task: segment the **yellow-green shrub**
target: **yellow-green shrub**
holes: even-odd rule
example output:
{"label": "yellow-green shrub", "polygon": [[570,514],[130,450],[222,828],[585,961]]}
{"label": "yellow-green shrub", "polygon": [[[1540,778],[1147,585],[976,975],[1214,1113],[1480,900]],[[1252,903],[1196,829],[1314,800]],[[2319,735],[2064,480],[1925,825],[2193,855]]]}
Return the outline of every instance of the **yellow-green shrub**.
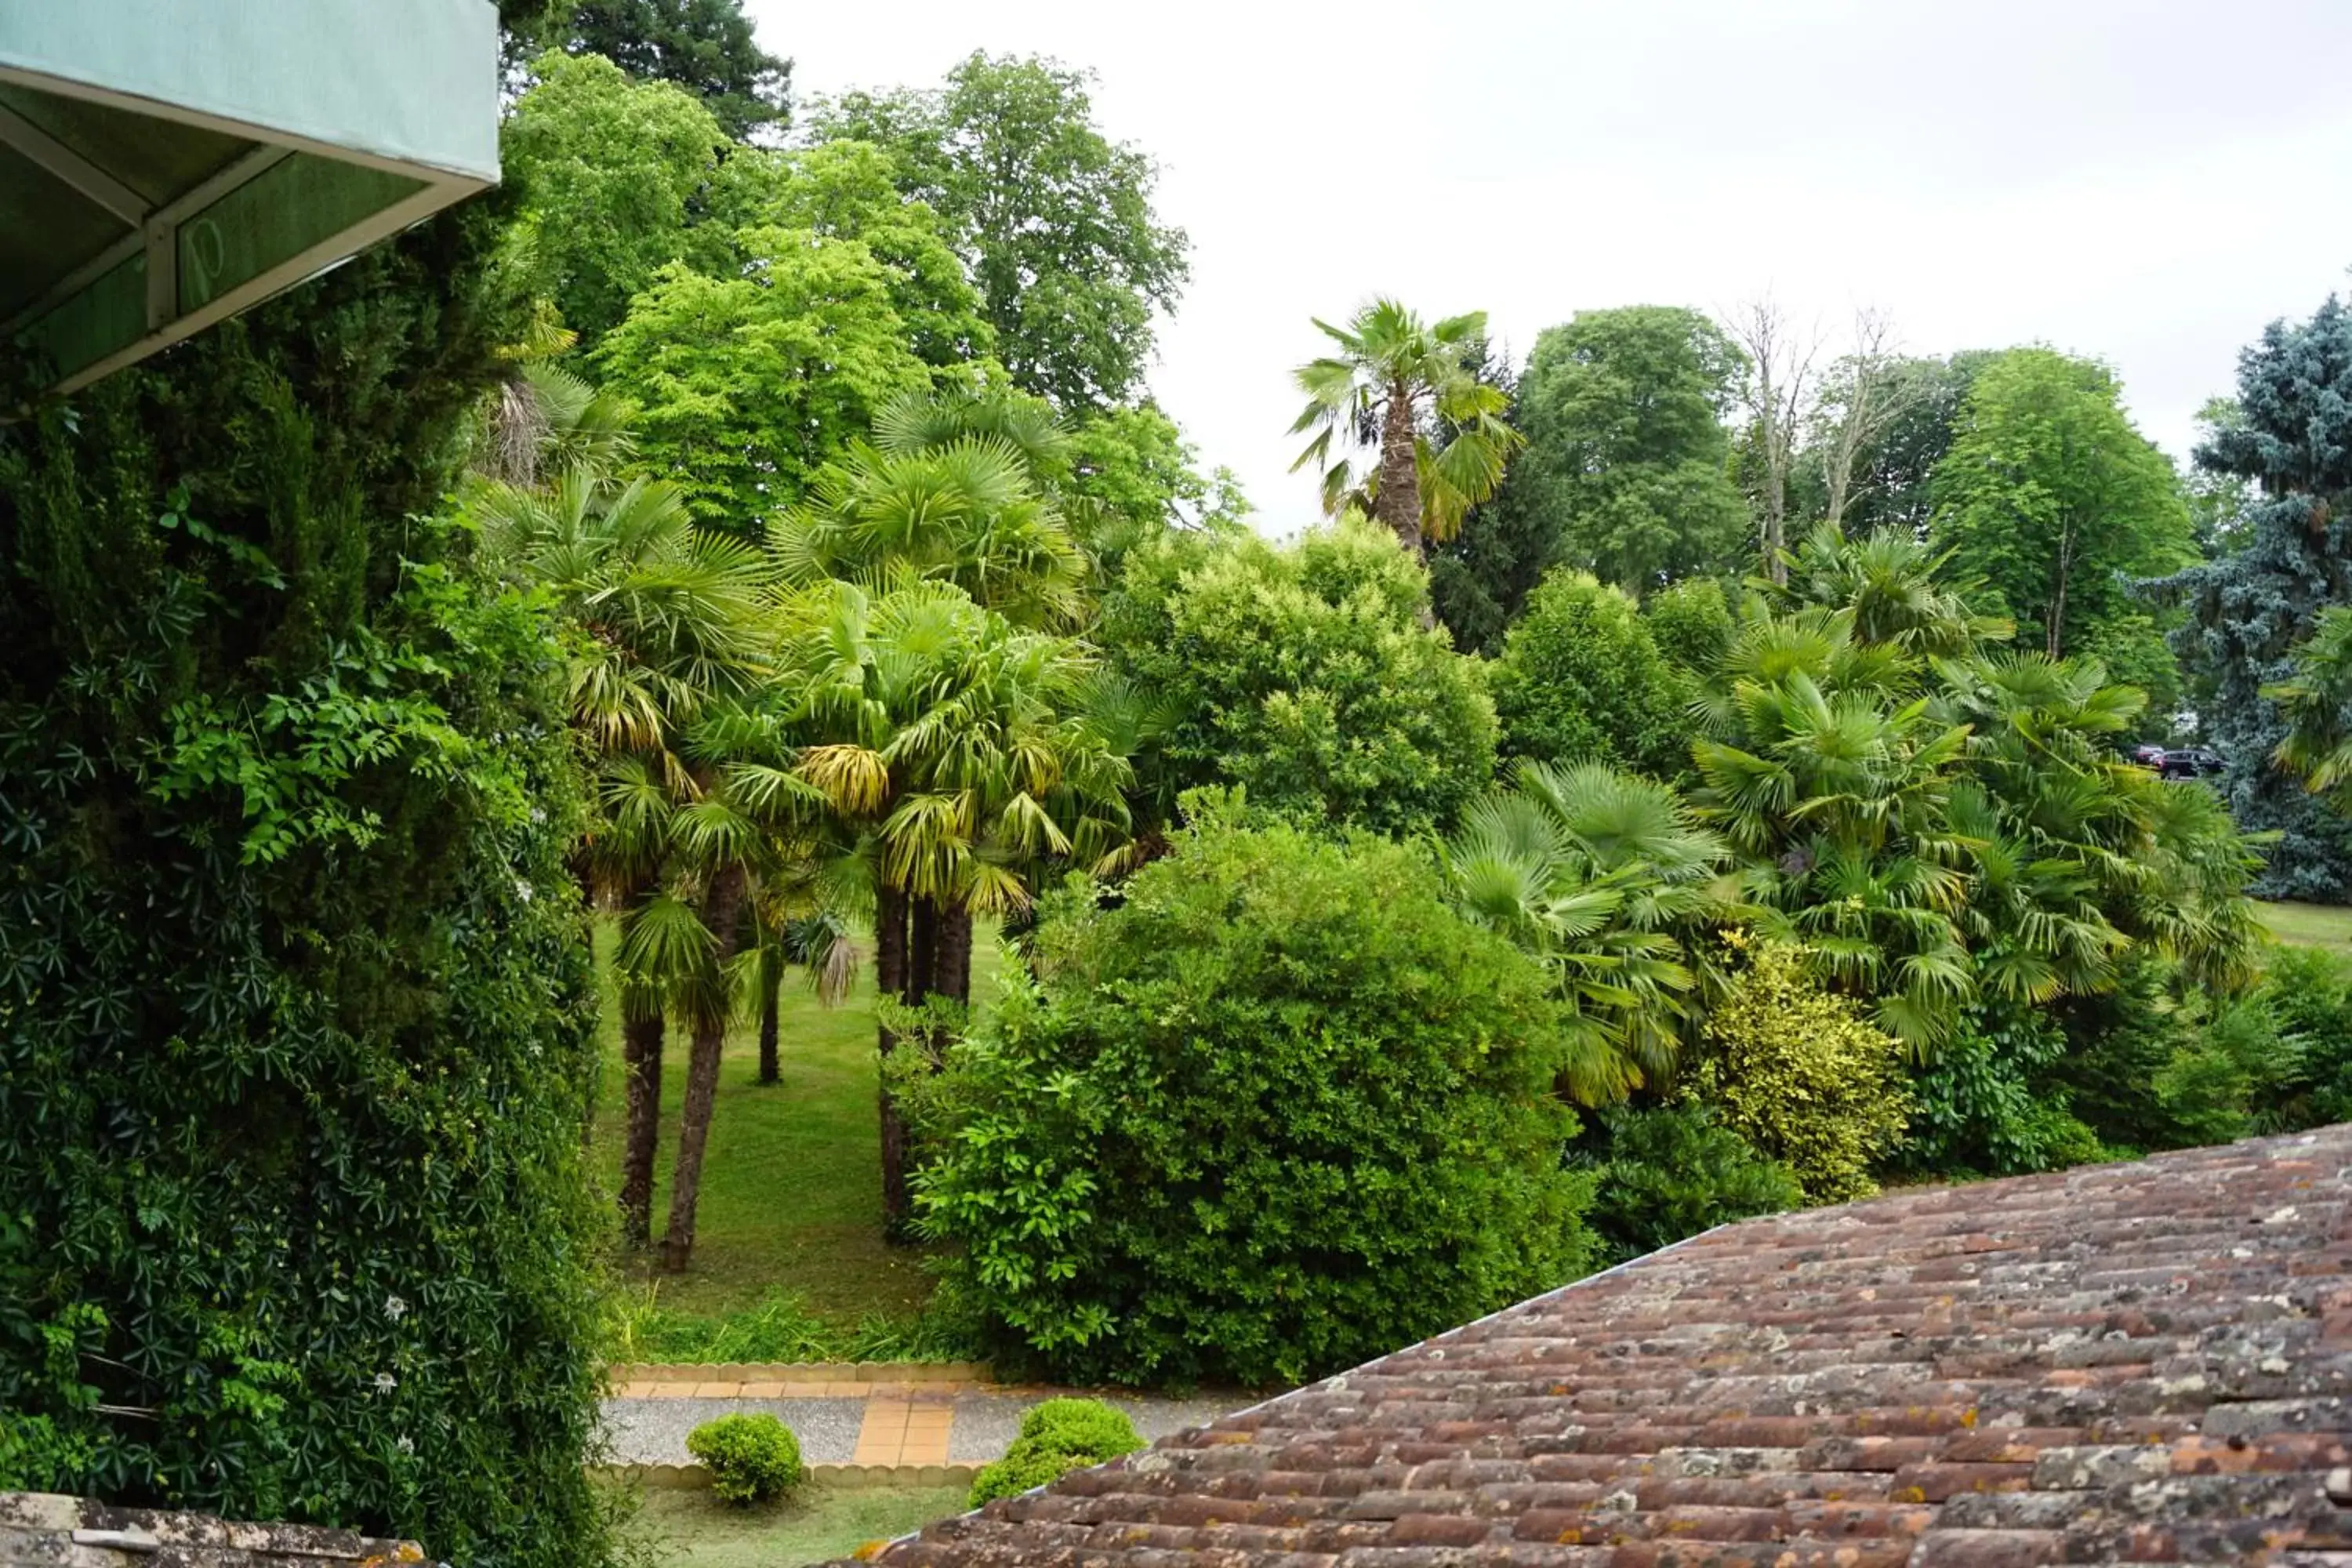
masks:
{"label": "yellow-green shrub", "polygon": [[1910,1104],[1901,1066],[1899,1041],[1872,1026],[1853,1001],[1826,991],[1807,974],[1802,951],[1787,943],[1734,942],[1746,950],[1747,963],[1704,1027],[1704,1044],[1688,1085],[1689,1093],[1715,1107],[1718,1118],[1766,1153],[1790,1167],[1811,1202],[1838,1203],[1874,1193],[1871,1165],[1895,1144],[1905,1130]]}

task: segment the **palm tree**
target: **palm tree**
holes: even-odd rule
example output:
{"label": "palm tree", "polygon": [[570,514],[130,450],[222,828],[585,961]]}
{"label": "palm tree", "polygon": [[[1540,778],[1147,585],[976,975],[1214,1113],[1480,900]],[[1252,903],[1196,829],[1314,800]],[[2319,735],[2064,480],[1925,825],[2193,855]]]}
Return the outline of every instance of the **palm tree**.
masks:
{"label": "palm tree", "polygon": [[[1291,428],[1291,434],[1315,433],[1291,468],[1315,464],[1321,472],[1325,510],[1337,516],[1355,490],[1368,488],[1373,513],[1418,560],[1425,557],[1424,542],[1450,539],[1470,507],[1491,497],[1500,483],[1507,458],[1523,438],[1504,421],[1507,395],[1465,368],[1485,336],[1486,314],[1476,311],[1429,324],[1394,300],[1378,299],[1357,312],[1344,328],[1314,321],[1340,351],[1297,368],[1295,381],[1310,400]],[[1360,477],[1347,458],[1333,458],[1334,437],[1346,444],[1370,430],[1378,430],[1379,463],[1373,474]]]}
{"label": "palm tree", "polygon": [[2310,792],[2331,797],[2339,811],[2352,805],[2352,726],[2346,720],[2352,709],[2352,610],[2339,605],[2321,612],[2311,637],[2289,650],[2290,679],[2263,689],[2262,695],[2276,703],[2288,726],[2273,760],[2305,782]]}
{"label": "palm tree", "polygon": [[1055,481],[1068,470],[1067,438],[1035,400],[1008,396],[932,395],[898,398],[877,416],[872,440],[857,440],[814,477],[806,500],[771,524],[768,543],[786,583],[804,587],[840,578],[878,594],[910,580],[953,583],[980,605],[1033,628],[1074,626],[1082,614],[1088,563],[1062,515]]}
{"label": "palm tree", "polygon": [[1564,767],[1525,762],[1513,787],[1472,803],[1444,854],[1457,906],[1471,921],[1506,935],[1553,970],[1572,1020],[1567,1087],[1588,1104],[1621,1098],[1631,1088],[1669,1077],[1697,983],[1689,954],[1714,925],[1738,917],[1739,907],[1721,869],[1728,852],[1723,841],[1696,825],[1670,787],[1591,763]]}
{"label": "palm tree", "polygon": [[[478,479],[464,498],[489,559],[510,577],[546,591],[581,631],[569,676],[570,718],[586,752],[598,809],[579,859],[592,901],[622,911],[619,973],[627,1121],[620,1204],[624,1238],[633,1246],[647,1243],[667,1014],[704,966],[709,946],[697,910],[670,888],[680,814],[696,800],[695,770],[680,752],[683,734],[715,703],[749,692],[766,674],[771,648],[763,562],[747,546],[695,530],[677,491],[657,480],[614,481],[597,461],[625,451],[625,439],[607,433],[583,444],[576,421],[542,431],[542,449],[587,455],[540,487]],[[593,413],[595,400],[570,398],[549,406]]]}
{"label": "palm tree", "polygon": [[[784,661],[803,747],[796,773],[862,840],[858,853],[871,879],[877,989],[916,1008],[937,997],[956,1007],[969,1002],[971,932],[974,912],[1003,916],[1025,909],[1036,881],[1055,865],[1091,870],[1107,865],[1128,837],[1129,765],[1086,721],[1084,703],[1093,659],[1083,645],[1055,634],[1018,629],[950,582],[917,582],[876,596],[853,583],[827,582],[793,601]],[[905,1133],[886,1079],[881,1096],[886,1213],[896,1226],[908,1216]],[[887,1018],[877,1038],[886,1058],[902,1042]],[[943,1042],[927,1034],[921,1044],[935,1054]]]}

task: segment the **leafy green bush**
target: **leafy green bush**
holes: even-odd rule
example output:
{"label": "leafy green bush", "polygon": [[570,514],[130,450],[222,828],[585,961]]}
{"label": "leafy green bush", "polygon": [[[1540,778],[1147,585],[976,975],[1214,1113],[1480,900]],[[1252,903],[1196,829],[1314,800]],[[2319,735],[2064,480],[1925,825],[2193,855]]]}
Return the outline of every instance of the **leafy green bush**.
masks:
{"label": "leafy green bush", "polygon": [[2352,959],[2322,949],[2282,946],[2272,952],[2257,994],[2269,1010],[2292,1055],[2282,1058],[2282,1072],[2264,1088],[2253,1109],[2256,1124],[2263,1131],[2291,1131],[2352,1120]]}
{"label": "leafy green bush", "polygon": [[2078,1004],[2065,1016],[2071,1049],[2050,1071],[2073,1108],[2110,1147],[2122,1152],[2222,1143],[2259,1132],[2315,1125],[2325,1119],[2326,1099],[2314,1091],[2317,1078],[2328,1074],[2324,1043],[2315,1065],[2314,1043],[2342,1039],[2327,1022],[2343,998],[2332,995],[2325,967],[2274,952],[2273,975],[2246,995],[2217,1000],[2172,963],[2153,957],[2126,966],[2110,994]]}
{"label": "leafy green bush", "polygon": [[710,1471],[712,1491],[723,1500],[739,1505],[767,1501],[792,1489],[805,1478],[796,1437],[780,1418],[771,1413],[736,1413],[697,1426],[687,1437],[688,1451]]}
{"label": "leafy green bush", "polygon": [[1801,1207],[1806,1194],[1789,1167],[1761,1155],[1737,1133],[1717,1123],[1706,1105],[1685,1102],[1602,1112],[1606,1152],[1594,1162],[1599,1176],[1589,1221],[1617,1259],[1639,1257],[1729,1221]]}
{"label": "leafy green bush", "polygon": [[2066,1090],[2045,1081],[2047,1069],[2065,1054],[2068,1042],[2058,1024],[2044,1016],[2007,1008],[1979,1008],[1912,1078],[1913,1109],[1896,1162],[1922,1174],[2011,1174],[2056,1169],[2102,1159],[2106,1153],[2095,1133],[2071,1112]]}
{"label": "leafy green bush", "polygon": [[1911,1102],[1902,1079],[1900,1043],[1869,1025],[1853,1001],[1828,992],[1809,976],[1803,952],[1788,943],[1733,938],[1734,947],[1746,946],[1748,963],[1706,1020],[1688,1092],[1715,1107],[1723,1122],[1763,1152],[1786,1163],[1813,1203],[1837,1203],[1874,1193],[1871,1166],[1901,1138]]}
{"label": "leafy green bush", "polygon": [[1669,780],[1688,767],[1688,724],[1681,711],[1684,688],[1663,660],[1631,596],[1583,572],[1553,571],[1529,596],[1523,618],[1511,629],[1495,672],[1495,693],[1504,755],[1561,763],[1598,762]]}
{"label": "leafy green bush", "polygon": [[1029,1363],[1069,1381],[1296,1383],[1433,1333],[1573,1277],[1587,1265],[1591,1240],[1579,1221],[1591,1178],[1560,1169],[1559,1150],[1576,1119],[1552,1093],[1561,1015],[1541,968],[1448,910],[1434,869],[1415,851],[1377,839],[1333,843],[1286,826],[1241,826],[1223,803],[1203,803],[1194,824],[1107,910],[1076,888],[1048,903],[1033,941],[1036,979],[1015,976],[998,1006],[958,1048],[921,1115],[935,1159],[919,1176],[918,1205],[927,1234],[957,1246],[949,1286],[975,1310],[999,1365]]}
{"label": "leafy green bush", "polygon": [[974,1479],[966,1505],[974,1509],[993,1499],[1016,1495],[1046,1484],[1071,1470],[1088,1468],[1145,1447],[1126,1414],[1098,1400],[1065,1397],[1045,1401],[1024,1413],[1016,1438],[1001,1459],[984,1468]]}
{"label": "leafy green bush", "polygon": [[1238,526],[1217,533],[1167,534],[1130,552],[1097,634],[1116,673],[1157,706],[1139,774],[1164,814],[1182,789],[1243,785],[1253,805],[1297,818],[1401,834],[1443,828],[1492,779],[1496,730],[1484,661],[1453,652],[1444,635],[1420,624],[1427,581],[1384,528],[1348,520],[1280,546]]}
{"label": "leafy green bush", "polygon": [[1641,617],[1661,658],[1675,672],[1695,677],[1710,677],[1717,671],[1734,642],[1738,626],[1723,585],[1713,578],[1691,578],[1674,583],[1647,595],[1642,605]]}

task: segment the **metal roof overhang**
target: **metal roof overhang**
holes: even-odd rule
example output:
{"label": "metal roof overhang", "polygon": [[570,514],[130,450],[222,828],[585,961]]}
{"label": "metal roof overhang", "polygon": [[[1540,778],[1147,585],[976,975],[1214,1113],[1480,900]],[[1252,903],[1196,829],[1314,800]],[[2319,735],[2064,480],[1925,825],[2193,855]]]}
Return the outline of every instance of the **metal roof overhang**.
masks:
{"label": "metal roof overhang", "polygon": [[54,389],[71,391],[327,268],[498,180],[499,56],[496,13],[489,0],[0,0],[0,337],[46,361]]}

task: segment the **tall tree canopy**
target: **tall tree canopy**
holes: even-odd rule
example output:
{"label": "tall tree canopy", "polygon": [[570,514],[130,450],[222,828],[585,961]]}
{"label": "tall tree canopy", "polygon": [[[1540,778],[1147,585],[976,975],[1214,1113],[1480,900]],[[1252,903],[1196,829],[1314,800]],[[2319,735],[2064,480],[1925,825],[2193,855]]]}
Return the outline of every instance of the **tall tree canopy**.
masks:
{"label": "tall tree canopy", "polygon": [[647,287],[659,268],[683,253],[697,196],[709,183],[728,140],[710,112],[682,89],[664,82],[637,83],[605,58],[550,54],[536,62],[537,81],[518,101],[503,130],[505,176],[522,195],[521,247],[534,285],[587,347],[622,320],[634,295]]}
{"label": "tall tree canopy", "polygon": [[2214,700],[2200,712],[2200,727],[2226,759],[2225,795],[2242,828],[2279,832],[2255,890],[2266,896],[2338,902],[2352,893],[2352,831],[2273,761],[2289,724],[2264,689],[2295,680],[2294,649],[2311,636],[2324,610],[2352,603],[2352,313],[2332,296],[2306,323],[2274,322],[2240,357],[2237,417],[2216,426],[2195,456],[2201,469],[2259,485],[2259,495],[2247,500],[2231,550],[2156,585],[2185,605],[2189,622],[2174,639],[2187,664],[2210,684]]}
{"label": "tall tree canopy", "polygon": [[[1853,497],[1841,521],[1845,532],[1856,539],[1889,528],[1924,538],[1933,514],[1933,472],[1951,446],[1954,431],[1978,372],[1998,355],[1989,351],[1966,351],[1943,359],[1922,357],[1897,361],[1891,373],[1905,384],[1896,412],[1853,454]],[[1810,491],[1822,489],[1818,463],[1809,453],[1798,479]]]}
{"label": "tall tree canopy", "polygon": [[740,242],[752,259],[752,275],[715,279],[672,262],[608,337],[596,356],[609,387],[637,404],[640,455],[647,468],[678,484],[698,518],[745,535],[800,495],[811,476],[899,395],[929,389],[934,380],[893,304],[894,274],[863,244],[786,228],[746,231]]}
{"label": "tall tree canopy", "polygon": [[994,332],[982,314],[980,300],[937,214],[922,202],[906,199],[896,187],[896,163],[887,153],[868,143],[838,141],[796,151],[735,148],[716,171],[702,200],[702,219],[688,237],[685,258],[698,270],[718,278],[761,271],[763,263],[751,246],[752,236],[777,227],[862,245],[890,276],[889,297],[917,357],[939,368],[986,358],[993,352]]}
{"label": "tall tree canopy", "polygon": [[2130,595],[2129,580],[2179,569],[2196,558],[2190,516],[2170,461],[2134,427],[2119,404],[2120,385],[2104,366],[2042,348],[2021,348],[2000,354],[1978,373],[1948,452],[1937,467],[1933,538],[1949,555],[1953,573],[1985,584],[1979,608],[2013,616],[2021,636],[2053,658],[2097,649],[2121,619],[2137,616],[2139,640],[2153,643],[2155,630]]}
{"label": "tall tree canopy", "polygon": [[1518,416],[1528,444],[1511,485],[1522,504],[1557,521],[1553,559],[1637,592],[1675,577],[1723,571],[1740,561],[1748,527],[1748,510],[1729,473],[1730,438],[1723,422],[1738,387],[1742,356],[1722,330],[1697,310],[1671,307],[1643,306],[1585,312],[1540,334],[1518,388]]}
{"label": "tall tree canopy", "polygon": [[1018,386],[1074,413],[1125,401],[1139,387],[1152,348],[1154,310],[1172,312],[1188,275],[1186,235],[1159,219],[1150,203],[1159,170],[1139,149],[1109,141],[1094,123],[1087,75],[1047,60],[974,54],[952,69],[941,89],[850,94],[814,108],[810,118],[817,137],[870,142],[892,153],[902,192],[927,203],[940,216],[977,284],[1000,358]]}
{"label": "tall tree canopy", "polygon": [[672,82],[701,100],[730,138],[745,139],[762,127],[789,122],[792,62],[761,50],[740,0],[551,0],[536,26],[542,41],[573,55],[602,55],[640,79]]}

